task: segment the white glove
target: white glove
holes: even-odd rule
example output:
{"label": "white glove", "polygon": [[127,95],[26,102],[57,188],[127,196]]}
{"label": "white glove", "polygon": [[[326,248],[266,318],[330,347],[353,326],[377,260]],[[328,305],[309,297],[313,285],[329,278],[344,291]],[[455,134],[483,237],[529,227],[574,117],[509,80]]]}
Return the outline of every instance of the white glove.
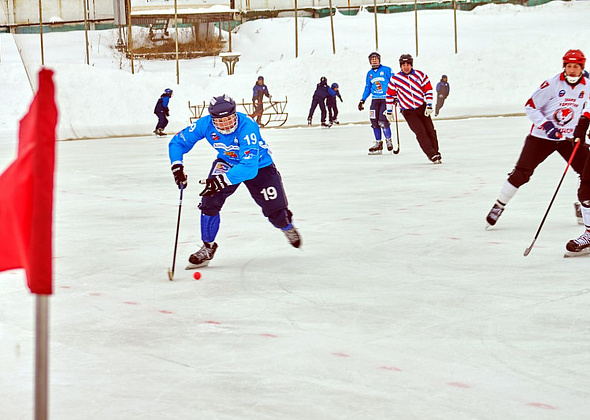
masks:
{"label": "white glove", "polygon": [[433,105],[429,104],[428,103],[425,109],[424,114],[427,118],[428,117],[432,114],[433,111],[432,106]]}
{"label": "white glove", "polygon": [[389,122],[391,123],[394,122],[394,116],[392,112],[391,111],[387,112],[387,110],[384,114]]}

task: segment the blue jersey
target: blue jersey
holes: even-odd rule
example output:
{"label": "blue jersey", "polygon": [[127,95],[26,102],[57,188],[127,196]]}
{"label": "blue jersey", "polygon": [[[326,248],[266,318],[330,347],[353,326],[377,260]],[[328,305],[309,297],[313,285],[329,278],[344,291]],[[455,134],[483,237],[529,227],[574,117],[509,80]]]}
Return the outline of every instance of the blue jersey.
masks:
{"label": "blue jersey", "polygon": [[366,101],[370,94],[375,99],[385,99],[387,88],[391,75],[391,68],[381,65],[376,69],[369,70],[366,76],[366,82],[364,91],[361,100]]}
{"label": "blue jersey", "polygon": [[199,140],[206,139],[217,152],[217,157],[228,163],[230,167],[225,175],[233,185],[256,177],[259,169],[271,165],[273,161],[268,146],[261,136],[258,124],[253,119],[242,113],[237,113],[238,121],[236,130],[230,134],[221,134],[214,126],[210,115],[201,118],[175,135],[169,143],[169,155],[172,166],[177,163],[182,164],[183,156],[192,149]]}

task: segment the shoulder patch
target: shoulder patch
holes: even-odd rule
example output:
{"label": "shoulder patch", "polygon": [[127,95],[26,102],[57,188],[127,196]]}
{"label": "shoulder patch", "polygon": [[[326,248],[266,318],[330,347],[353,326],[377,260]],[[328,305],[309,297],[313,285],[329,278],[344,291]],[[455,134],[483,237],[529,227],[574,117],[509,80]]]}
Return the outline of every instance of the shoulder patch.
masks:
{"label": "shoulder patch", "polygon": [[549,85],[548,81],[544,81],[540,87],[540,89],[543,89],[547,87],[548,85],[549,87]]}

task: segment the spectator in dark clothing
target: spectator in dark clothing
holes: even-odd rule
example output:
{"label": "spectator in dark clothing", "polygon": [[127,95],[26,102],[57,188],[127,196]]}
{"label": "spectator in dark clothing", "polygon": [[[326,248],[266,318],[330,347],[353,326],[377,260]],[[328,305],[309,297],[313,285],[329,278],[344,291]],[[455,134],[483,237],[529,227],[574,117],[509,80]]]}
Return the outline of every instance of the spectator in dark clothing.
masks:
{"label": "spectator in dark clothing", "polygon": [[312,118],[316,108],[319,105],[321,113],[321,125],[325,127],[330,127],[326,122],[326,117],[327,115],[325,102],[329,95],[329,88],[326,77],[321,77],[320,81],[317,85],[312,100],[312,102],[308,117],[308,125],[312,125]]}
{"label": "spectator in dark clothing", "polygon": [[259,76],[256,83],[253,88],[253,97],[254,113],[250,117],[256,120],[259,126],[262,126],[261,122],[261,118],[263,113],[263,101],[265,96],[271,99],[271,95],[270,95],[267,87],[264,83],[264,76]]}
{"label": "spectator in dark clothing", "polygon": [[329,125],[335,124],[339,124],[337,118],[338,114],[338,110],[336,98],[338,97],[342,103],[343,100],[339,91],[339,85],[336,83],[332,83],[332,84],[328,91],[329,95],[326,100],[326,103],[328,111]]}
{"label": "spectator in dark clothing", "polygon": [[158,118],[158,122],[154,131],[155,134],[159,136],[163,136],[167,135],[163,131],[168,124],[169,109],[168,105],[173,93],[172,89],[167,88],[157,101],[154,111]]}
{"label": "spectator in dark clothing", "polygon": [[450,92],[450,86],[448,82],[448,79],[446,75],[442,75],[441,79],[436,86],[437,98],[437,103],[435,109],[435,117],[438,116],[440,109],[443,107],[445,100],[448,96]]}

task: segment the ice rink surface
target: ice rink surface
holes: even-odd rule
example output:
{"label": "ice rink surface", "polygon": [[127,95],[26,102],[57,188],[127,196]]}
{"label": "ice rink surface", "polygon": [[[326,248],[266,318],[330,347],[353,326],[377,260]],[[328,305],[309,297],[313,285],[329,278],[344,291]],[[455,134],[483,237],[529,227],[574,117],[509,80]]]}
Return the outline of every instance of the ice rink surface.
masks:
{"label": "ice rink surface", "polygon": [[[344,125],[331,128],[263,129],[281,174],[303,243],[301,250],[290,247],[284,235],[268,222],[243,187],[225,204],[215,257],[198,282],[183,268],[189,255],[200,247],[197,180],[205,176],[215,155],[206,143],[199,143],[184,161],[190,182],[184,198],[175,280],[170,283],[166,273],[172,262],[179,193],[170,174],[166,139],[137,137],[58,142],[55,211],[55,293],[50,299],[50,418],[63,420],[90,419],[126,420],[131,419],[468,419],[589,419],[590,398],[589,287],[587,274],[589,257],[563,259],[564,244],[583,232],[573,216],[578,177],[568,173],[533,251],[526,259],[522,253],[532,240],[566,165],[556,153],[538,168],[530,183],[522,187],[493,229],[485,230],[485,217],[516,160],[529,127],[526,117],[436,121],[444,164],[431,165],[405,124],[400,124],[401,151],[399,155],[366,156],[373,137],[369,125]],[[22,271],[0,272],[0,419],[32,419],[34,359],[34,298],[26,288]],[[0,167],[4,168],[14,157],[15,142],[0,139]]]}

